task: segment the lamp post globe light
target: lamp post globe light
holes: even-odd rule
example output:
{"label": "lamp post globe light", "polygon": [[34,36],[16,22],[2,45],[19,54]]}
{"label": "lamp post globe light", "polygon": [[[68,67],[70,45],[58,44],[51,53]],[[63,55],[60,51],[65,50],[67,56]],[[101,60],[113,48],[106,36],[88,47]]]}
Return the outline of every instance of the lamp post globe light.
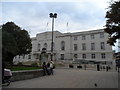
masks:
{"label": "lamp post globe light", "polygon": [[52,14],[54,13],[50,13],[49,15],[51,19],[52,17],[52,36],[51,49],[51,62],[53,59],[53,36],[54,24],[54,18],[57,18],[57,13]]}

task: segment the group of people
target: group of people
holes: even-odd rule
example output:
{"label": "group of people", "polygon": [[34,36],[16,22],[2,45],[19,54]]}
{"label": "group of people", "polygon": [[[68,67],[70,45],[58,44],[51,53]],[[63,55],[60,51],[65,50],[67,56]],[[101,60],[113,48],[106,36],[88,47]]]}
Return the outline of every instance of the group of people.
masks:
{"label": "group of people", "polygon": [[53,75],[54,64],[53,61],[51,61],[47,63],[45,62],[43,62],[42,66],[43,72],[44,77],[46,75]]}

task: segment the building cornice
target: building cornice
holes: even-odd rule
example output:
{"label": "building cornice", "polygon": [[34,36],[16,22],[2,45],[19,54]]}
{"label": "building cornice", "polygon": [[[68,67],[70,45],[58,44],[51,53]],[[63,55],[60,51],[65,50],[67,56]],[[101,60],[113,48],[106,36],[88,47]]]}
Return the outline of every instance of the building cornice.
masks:
{"label": "building cornice", "polygon": [[72,33],[63,33],[62,35],[56,36],[56,38],[63,37],[71,37],[78,36],[87,35],[94,34],[105,33],[104,30],[105,29],[97,29],[99,30],[95,30],[85,31]]}

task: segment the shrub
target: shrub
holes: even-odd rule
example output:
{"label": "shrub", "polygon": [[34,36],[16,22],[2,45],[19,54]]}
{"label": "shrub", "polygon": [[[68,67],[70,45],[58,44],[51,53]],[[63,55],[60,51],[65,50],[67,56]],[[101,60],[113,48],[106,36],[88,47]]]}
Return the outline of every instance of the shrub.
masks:
{"label": "shrub", "polygon": [[20,62],[16,65],[20,66],[24,65]]}
{"label": "shrub", "polygon": [[38,67],[38,65],[35,61],[35,63],[32,63],[31,66],[36,67]]}

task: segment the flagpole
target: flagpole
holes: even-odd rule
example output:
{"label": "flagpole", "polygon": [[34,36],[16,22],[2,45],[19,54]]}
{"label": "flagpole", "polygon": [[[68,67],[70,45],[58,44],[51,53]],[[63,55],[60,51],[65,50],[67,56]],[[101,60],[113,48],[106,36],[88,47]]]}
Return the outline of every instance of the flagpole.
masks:
{"label": "flagpole", "polygon": [[48,28],[49,22],[47,22],[46,27],[46,31],[48,31]]}
{"label": "flagpole", "polygon": [[68,34],[68,23],[67,21],[66,28]]}

